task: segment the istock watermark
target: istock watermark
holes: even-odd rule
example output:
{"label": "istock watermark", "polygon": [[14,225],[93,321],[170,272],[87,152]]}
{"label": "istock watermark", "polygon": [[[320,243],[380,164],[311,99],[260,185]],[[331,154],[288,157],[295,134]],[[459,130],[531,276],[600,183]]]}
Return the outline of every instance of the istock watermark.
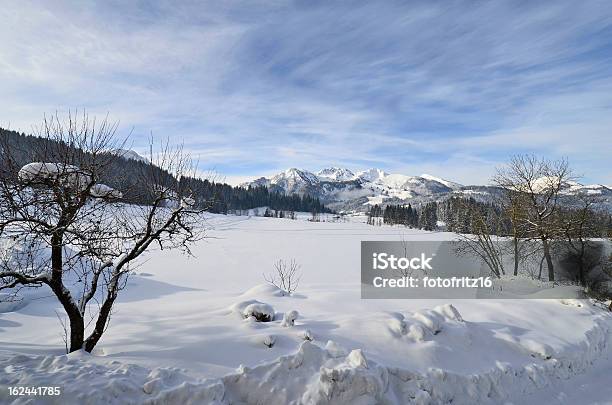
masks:
{"label": "istock watermark", "polygon": [[432,270],[430,263],[433,257],[428,257],[422,252],[420,257],[414,257],[410,258],[404,257],[397,257],[393,254],[381,253],[373,253],[373,269],[378,270],[384,270],[388,269],[403,270],[411,269],[416,270]]}
{"label": "istock watermark", "polygon": [[[361,245],[361,296],[366,299],[427,298],[437,299],[510,298],[575,298],[583,296],[581,287],[570,279],[553,282],[544,281],[538,271],[538,267],[531,267],[528,262],[523,263],[519,274],[507,274],[504,269],[513,269],[513,264],[511,256],[504,257],[505,246],[503,240],[496,249],[499,253],[496,270],[502,269],[500,274],[496,274],[489,267],[486,260],[476,252],[466,251],[458,241],[400,241],[396,242],[384,241],[363,241]],[[563,263],[559,263],[559,273],[567,273],[567,268],[563,268]]]}

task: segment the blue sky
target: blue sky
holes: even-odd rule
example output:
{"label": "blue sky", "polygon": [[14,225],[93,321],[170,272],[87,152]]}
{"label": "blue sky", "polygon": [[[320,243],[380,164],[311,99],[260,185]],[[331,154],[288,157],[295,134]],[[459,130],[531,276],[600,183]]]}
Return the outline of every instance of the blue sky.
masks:
{"label": "blue sky", "polygon": [[46,114],[80,108],[121,121],[119,134],[127,134],[133,127],[133,149],[144,152],[150,135],[182,143],[198,161],[203,172],[213,169],[232,183],[294,167],[316,170],[333,164],[357,170],[375,166],[393,172],[416,175],[428,173],[464,183],[486,183],[496,168],[515,153],[534,153],[551,158],[567,157],[585,182],[612,183],[612,5],[606,1],[505,2],[501,1],[432,2],[230,1],[106,1],[102,2],[6,1],[0,9],[0,90],[0,126],[29,132]]}

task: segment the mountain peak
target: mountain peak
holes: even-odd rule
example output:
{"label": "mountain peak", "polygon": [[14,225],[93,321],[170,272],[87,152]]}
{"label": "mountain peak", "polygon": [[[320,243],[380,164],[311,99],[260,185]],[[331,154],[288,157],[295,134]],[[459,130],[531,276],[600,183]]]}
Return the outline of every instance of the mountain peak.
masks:
{"label": "mountain peak", "polygon": [[146,158],[142,156],[133,150],[129,149],[123,149],[117,148],[115,149],[109,150],[108,152],[125,159],[130,159],[147,163],[149,163],[149,159]]}
{"label": "mountain peak", "polygon": [[283,173],[288,176],[298,176],[302,174],[304,172],[301,170],[293,167],[284,171]]}
{"label": "mountain peak", "polygon": [[363,180],[365,180],[369,182],[374,182],[388,176],[388,173],[387,173],[381,169],[375,168],[371,168],[366,170],[359,173],[358,172],[358,177]]}
{"label": "mountain peak", "polygon": [[318,177],[323,178],[326,180],[341,181],[346,181],[355,179],[355,174],[351,171],[349,169],[337,167],[328,167],[330,168],[325,168],[316,173]]}
{"label": "mountain peak", "polygon": [[281,187],[285,189],[295,190],[305,186],[316,184],[319,182],[318,177],[312,173],[308,171],[295,168],[291,168],[270,178],[270,183]]}

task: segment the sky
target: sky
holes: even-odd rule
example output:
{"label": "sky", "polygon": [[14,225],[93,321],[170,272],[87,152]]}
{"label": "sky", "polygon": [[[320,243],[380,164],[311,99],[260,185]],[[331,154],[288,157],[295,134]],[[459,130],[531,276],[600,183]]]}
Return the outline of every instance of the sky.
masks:
{"label": "sky", "polygon": [[532,153],[551,159],[567,158],[584,183],[612,184],[612,6],[609,1],[422,1],[99,1],[7,1],[0,8],[0,126],[29,133],[46,115],[77,109],[119,121],[118,135],[131,134],[130,148],[144,153],[152,136],[156,143],[166,139],[181,145],[196,159],[203,174],[211,171],[232,184],[295,167],[314,171],[333,165],[359,171],[375,166],[389,172],[416,175],[427,173],[466,184],[484,184],[513,154]]}

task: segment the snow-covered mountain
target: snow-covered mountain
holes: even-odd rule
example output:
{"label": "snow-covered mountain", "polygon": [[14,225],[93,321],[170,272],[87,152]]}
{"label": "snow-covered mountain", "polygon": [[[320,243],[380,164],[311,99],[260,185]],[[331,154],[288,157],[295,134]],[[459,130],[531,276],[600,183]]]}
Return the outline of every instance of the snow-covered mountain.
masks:
{"label": "snow-covered mountain", "polygon": [[[291,168],[268,178],[264,177],[242,184],[242,186],[265,186],[272,190],[290,194],[295,193],[315,196],[332,209],[363,211],[373,204],[404,203],[419,203],[446,198],[453,195],[460,195],[486,201],[499,190],[492,186],[482,185],[465,185],[427,174],[412,176],[401,174],[391,174],[377,168],[372,168],[355,173],[348,169],[337,167],[329,167],[314,173],[303,169]],[[563,193],[569,195],[584,193],[600,195],[612,203],[612,188],[600,184],[584,185],[574,182],[568,182],[565,187]]]}
{"label": "snow-covered mountain", "polygon": [[323,169],[316,173],[319,178],[322,178],[337,181],[345,181],[354,180],[356,176],[353,172],[345,168],[332,167]]}
{"label": "snow-covered mountain", "polygon": [[463,185],[428,175],[416,176],[410,176],[399,174],[390,174],[380,169],[373,168],[357,173],[345,168],[331,167],[320,170],[316,174],[306,170],[292,168],[268,178],[263,177],[242,185],[245,186],[266,186],[272,190],[287,193],[309,194],[317,197],[327,205],[336,209],[351,209],[355,210],[366,209],[368,205],[385,202],[398,202],[416,198],[430,198],[460,189]]}
{"label": "snow-covered mountain", "polygon": [[129,149],[114,149],[109,152],[126,159],[130,159],[147,163],[149,163],[149,159],[146,158],[134,151]]}
{"label": "snow-covered mountain", "polygon": [[573,195],[583,193],[591,195],[612,196],[612,189],[611,187],[600,184],[583,185],[574,181],[566,182],[563,192],[567,194]]}
{"label": "snow-covered mountain", "polygon": [[380,169],[375,168],[371,168],[371,169],[366,170],[359,173],[358,176],[360,179],[369,182],[374,182],[378,181],[389,175],[387,173]]}

